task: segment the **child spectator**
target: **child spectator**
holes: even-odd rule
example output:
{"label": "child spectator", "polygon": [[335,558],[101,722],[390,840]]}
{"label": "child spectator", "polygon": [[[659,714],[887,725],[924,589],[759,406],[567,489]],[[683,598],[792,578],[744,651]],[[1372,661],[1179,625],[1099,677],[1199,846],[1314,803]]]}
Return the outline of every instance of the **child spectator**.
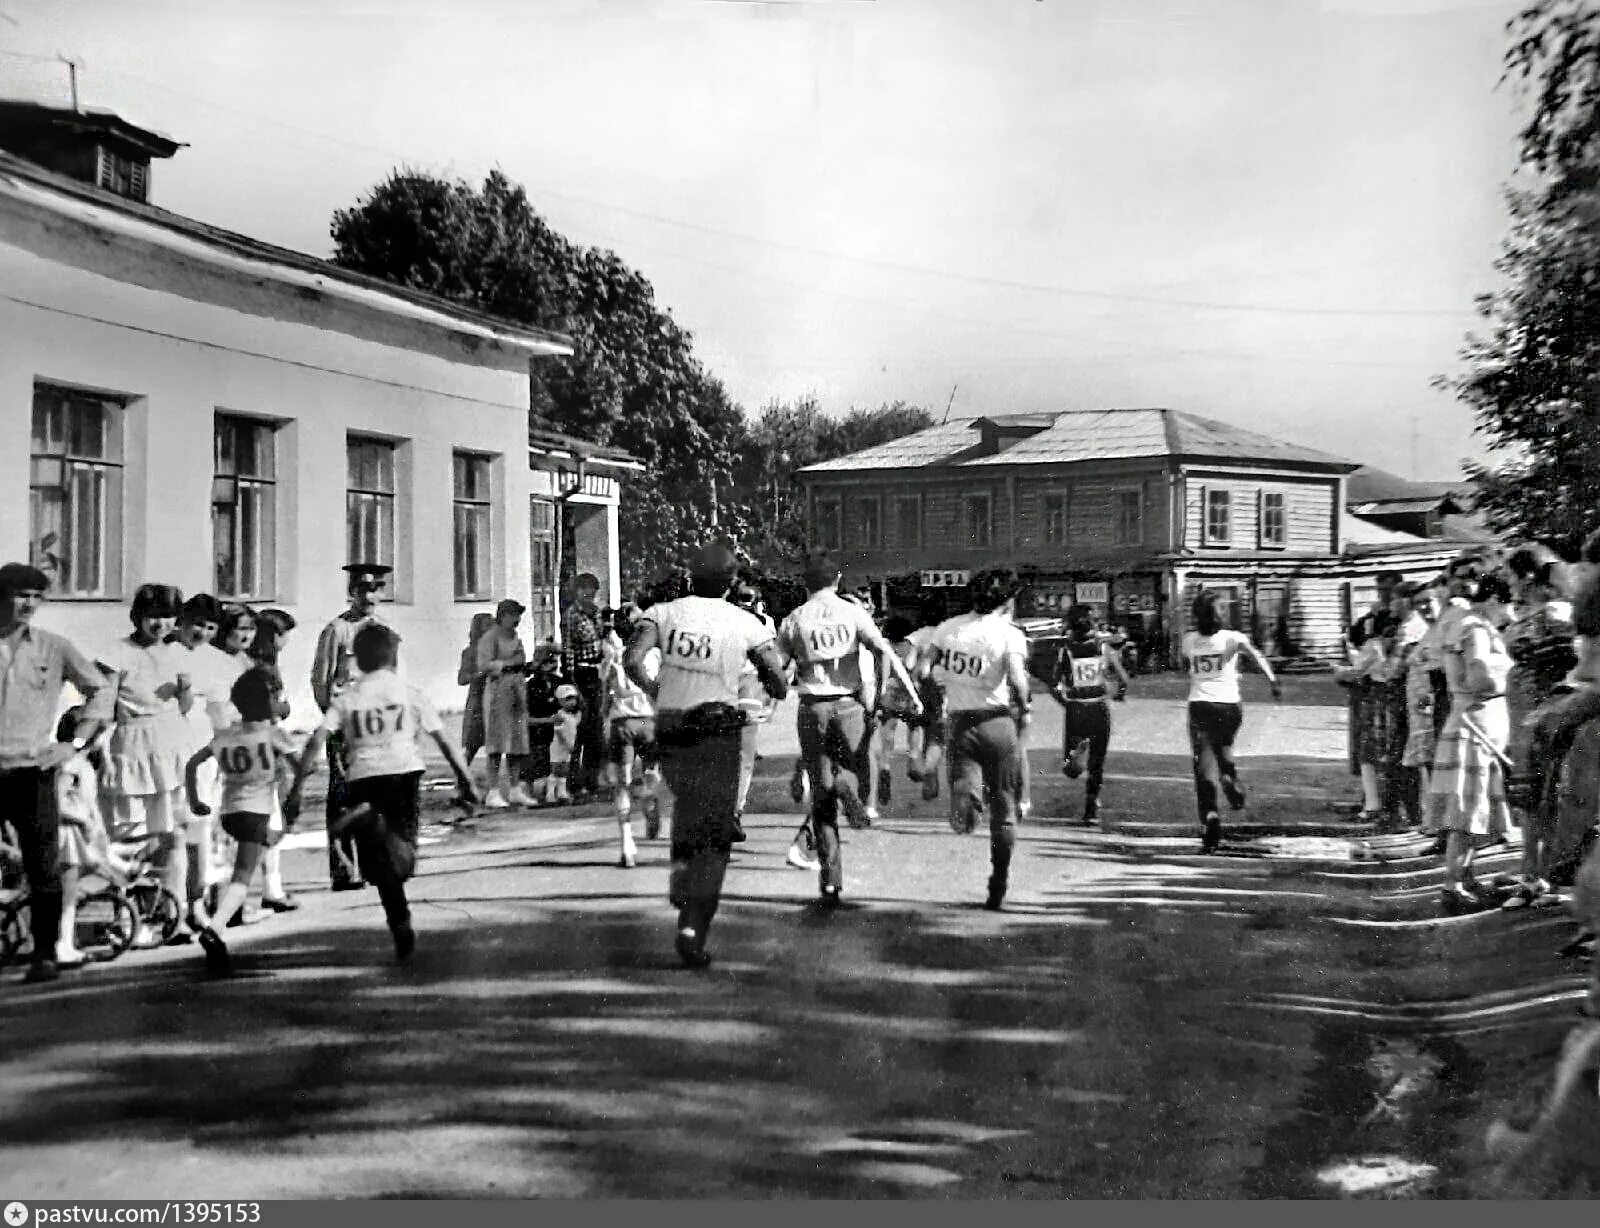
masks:
{"label": "child spectator", "polygon": [[351,646],[360,675],[334,697],[319,729],[310,736],[282,810],[290,821],[298,815],[302,785],[327,735],[342,731],[348,755],[347,808],[330,827],[334,839],[349,833],[355,841],[361,875],[377,888],[399,961],[408,959],[416,942],[404,885],[414,872],[420,814],[420,781],[426,767],[415,746],[418,731],[429,734],[455,773],[462,801],[474,803],[477,796],[459,749],[445,731],[433,706],[419,691],[403,683],[395,673],[399,636],[385,625],[373,623],[359,629]]}
{"label": "child spectator", "polygon": [[558,710],[551,720],[553,735],[550,753],[551,771],[545,801],[553,805],[572,801],[572,773],[582,767],[574,757],[583,712],[581,696],[577,686],[563,682],[555,691]]}
{"label": "child spectator", "polygon": [[529,732],[529,752],[524,771],[526,780],[530,782],[534,801],[541,802],[550,794],[552,772],[551,753],[556,721],[561,709],[556,693],[561,683],[559,649],[551,642],[536,649],[533,671],[528,678],[526,688]]}
{"label": "child spectator", "polygon": [[264,849],[281,841],[284,827],[276,792],[279,763],[295,761],[295,744],[274,722],[271,677],[258,667],[244,672],[232,687],[229,698],[241,721],[218,732],[209,744],[196,752],[186,766],[186,784],[190,807],[197,815],[210,815],[211,807],[197,795],[198,772],[203,764],[215,758],[222,780],[220,807],[222,828],[236,843],[232,877],[220,893],[215,911],[207,914],[202,900],[190,903],[190,923],[198,935],[210,970],[219,975],[229,972],[230,960],[226,945],[215,927],[218,920],[231,917],[242,905]]}
{"label": "child spectator", "polygon": [[[288,719],[291,710],[279,665],[279,661],[288,636],[297,624],[291,615],[281,609],[267,608],[258,612],[255,637],[248,651],[249,660],[268,678],[273,720],[281,722]],[[297,910],[300,904],[288,894],[282,877],[280,845],[275,842],[266,847],[261,858],[262,876],[262,905],[273,912],[282,913]],[[272,796],[275,817],[281,820],[275,790]]]}
{"label": "child spectator", "polygon": [[[125,883],[135,867],[112,850],[100,811],[97,760],[103,761],[103,735],[60,766],[54,775],[54,796],[59,825],[59,851],[62,885],[61,925],[55,956],[58,968],[78,968],[87,958],[76,946],[76,921],[81,879],[94,873],[114,882]],[[85,710],[79,706],[66,713],[57,726],[56,741],[71,744]]]}
{"label": "child spectator", "polygon": [[[637,851],[631,822],[636,776],[647,777],[651,769],[644,766],[653,760],[655,733],[654,706],[648,695],[625,675],[620,650],[607,653],[603,669],[603,683],[607,709],[608,782],[613,789],[614,809],[618,820],[621,843],[620,866],[632,869],[636,864]],[[619,641],[632,635],[634,621],[638,613],[636,607],[626,606],[614,612],[614,630],[610,638]],[[646,791],[650,784],[641,779]]]}

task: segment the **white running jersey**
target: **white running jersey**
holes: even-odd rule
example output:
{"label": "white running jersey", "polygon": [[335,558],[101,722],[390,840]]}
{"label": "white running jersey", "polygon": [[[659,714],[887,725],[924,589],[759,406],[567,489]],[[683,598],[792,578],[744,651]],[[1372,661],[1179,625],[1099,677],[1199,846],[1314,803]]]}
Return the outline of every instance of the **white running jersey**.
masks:
{"label": "white running jersey", "polygon": [[[605,719],[646,719],[654,716],[654,707],[647,693],[628,678],[620,655],[608,657],[601,668],[609,685],[610,705]],[[646,655],[645,668],[648,676],[659,677],[660,667],[660,650],[653,649]]]}
{"label": "white running jersey", "polygon": [[354,677],[334,699],[320,727],[325,732],[343,731],[348,766],[347,779],[352,781],[422,771],[425,766],[415,744],[418,732],[437,734],[444,729],[434,706],[418,691],[402,682],[394,672],[386,669]]}
{"label": "white running jersey", "polygon": [[928,647],[937,654],[932,677],[944,688],[947,712],[976,711],[1009,707],[1011,703],[1007,661],[1014,657],[1026,667],[1028,648],[1026,634],[1001,612],[986,614],[967,613],[944,621],[934,632]]}
{"label": "white running jersey", "polygon": [[842,598],[834,589],[821,590],[787,616],[779,629],[778,642],[787,659],[795,662],[797,674],[796,690],[802,695],[823,696],[862,695],[867,681],[861,674],[862,645],[877,645],[882,638],[866,609]]}
{"label": "white running jersey", "polygon": [[1182,644],[1182,655],[1187,659],[1190,676],[1189,701],[1196,702],[1240,703],[1239,656],[1249,639],[1243,633],[1224,628],[1209,637],[1192,631],[1185,634]]}
{"label": "white running jersey", "polygon": [[221,814],[247,813],[273,815],[276,811],[276,782],[281,756],[295,752],[295,745],[288,735],[271,721],[236,724],[217,732],[209,743],[222,781]]}
{"label": "white running jersey", "polygon": [[691,596],[652,606],[643,613],[640,621],[655,624],[661,655],[657,709],[661,712],[682,712],[710,702],[737,705],[740,695],[740,678],[749,652],[773,640],[772,634],[754,615],[720,598]]}

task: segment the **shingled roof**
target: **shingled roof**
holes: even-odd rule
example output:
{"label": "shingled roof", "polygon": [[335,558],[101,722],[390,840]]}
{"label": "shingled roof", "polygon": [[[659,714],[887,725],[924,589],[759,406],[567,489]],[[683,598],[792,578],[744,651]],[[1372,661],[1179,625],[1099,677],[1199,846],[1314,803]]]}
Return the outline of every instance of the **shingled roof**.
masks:
{"label": "shingled roof", "polygon": [[[1247,462],[1309,468],[1338,473],[1358,469],[1356,462],[1276,439],[1208,418],[1166,408],[1129,408],[981,418],[943,424],[846,456],[805,467],[800,475],[942,467],[963,468],[1145,458]],[[1027,436],[991,452],[983,446],[986,435],[1014,437],[1019,427],[1033,428]]]}

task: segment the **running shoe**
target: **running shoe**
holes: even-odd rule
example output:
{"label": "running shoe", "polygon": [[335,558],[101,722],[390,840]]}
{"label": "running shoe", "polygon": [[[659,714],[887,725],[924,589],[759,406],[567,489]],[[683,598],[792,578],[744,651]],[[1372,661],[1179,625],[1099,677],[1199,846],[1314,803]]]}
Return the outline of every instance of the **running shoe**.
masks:
{"label": "running shoe", "polygon": [[1246,792],[1244,787],[1235,775],[1224,775],[1221,782],[1223,791],[1233,811],[1239,811],[1244,808],[1246,801]]}
{"label": "running shoe", "polygon": [[805,871],[816,871],[820,869],[820,864],[818,860],[807,857],[797,844],[791,844],[786,857],[787,864],[797,869]]}
{"label": "running shoe", "polygon": [[199,942],[204,952],[208,972],[217,976],[223,976],[231,972],[231,958],[224,940],[214,929],[207,927],[198,931]]}
{"label": "running shoe", "polygon": [[1222,838],[1222,826],[1220,818],[1216,811],[1208,812],[1203,825],[1201,847],[1202,854],[1213,854],[1220,845]]}
{"label": "running shoe", "polygon": [[263,896],[261,902],[264,907],[276,913],[285,913],[297,910],[301,907],[299,902],[289,896],[278,898]]}
{"label": "running shoe", "polygon": [[510,807],[531,808],[537,804],[532,796],[519,784],[512,789],[507,798]]}
{"label": "running shoe", "polygon": [[484,809],[501,810],[511,808],[511,803],[497,787],[489,790],[483,801]]}
{"label": "running shoe", "polygon": [[952,830],[961,836],[971,834],[977,827],[984,814],[984,803],[978,795],[968,794],[962,797],[953,798],[949,818]]}
{"label": "running shoe", "polygon": [[735,844],[747,842],[747,836],[742,825],[743,811],[736,813],[733,820],[733,833],[730,842]]}
{"label": "running shoe", "polygon": [[690,968],[699,969],[707,967],[711,963],[711,958],[704,948],[699,936],[692,927],[682,927],[678,932],[675,939],[675,948],[685,966]]}
{"label": "running shoe", "polygon": [[823,907],[830,908],[838,908],[842,902],[841,895],[841,888],[834,886],[822,886],[820,893],[820,902]]}
{"label": "running shoe", "polygon": [[844,811],[846,819],[851,827],[858,829],[870,827],[874,816],[873,812],[865,806],[860,797],[853,790],[841,789],[835,793],[840,809]]}
{"label": "running shoe", "polygon": [[1002,911],[1007,885],[1005,880],[991,876],[988,886],[988,892],[984,907],[988,911]]}

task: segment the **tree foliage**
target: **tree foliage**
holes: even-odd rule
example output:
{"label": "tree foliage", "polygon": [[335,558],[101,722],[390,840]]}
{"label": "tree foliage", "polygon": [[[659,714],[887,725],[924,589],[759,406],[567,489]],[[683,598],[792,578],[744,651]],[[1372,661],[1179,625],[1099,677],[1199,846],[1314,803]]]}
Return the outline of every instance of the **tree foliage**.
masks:
{"label": "tree foliage", "polygon": [[629,583],[642,579],[645,561],[678,558],[704,537],[712,520],[714,481],[725,483],[746,442],[743,415],[692,353],[692,336],[657,304],[651,284],[612,252],[574,245],[549,226],[531,205],[523,189],[495,170],[480,187],[403,169],[393,173],[352,208],[338,211],[333,218],[334,260],[347,267],[450,299],[504,318],[565,333],[575,342],[573,357],[535,362],[531,411],[536,421],[594,443],[624,448],[646,464],[647,474],[625,483],[620,519]]}
{"label": "tree foliage", "polygon": [[1600,13],[1590,0],[1540,0],[1511,20],[1504,74],[1531,106],[1520,136],[1520,161],[1506,194],[1511,221],[1496,268],[1503,286],[1477,301],[1486,325],[1469,336],[1462,352],[1466,373],[1439,381],[1475,409],[1478,430],[1502,456],[1496,465],[1475,467],[1479,506],[1498,531],[1574,544],[1600,523]]}

